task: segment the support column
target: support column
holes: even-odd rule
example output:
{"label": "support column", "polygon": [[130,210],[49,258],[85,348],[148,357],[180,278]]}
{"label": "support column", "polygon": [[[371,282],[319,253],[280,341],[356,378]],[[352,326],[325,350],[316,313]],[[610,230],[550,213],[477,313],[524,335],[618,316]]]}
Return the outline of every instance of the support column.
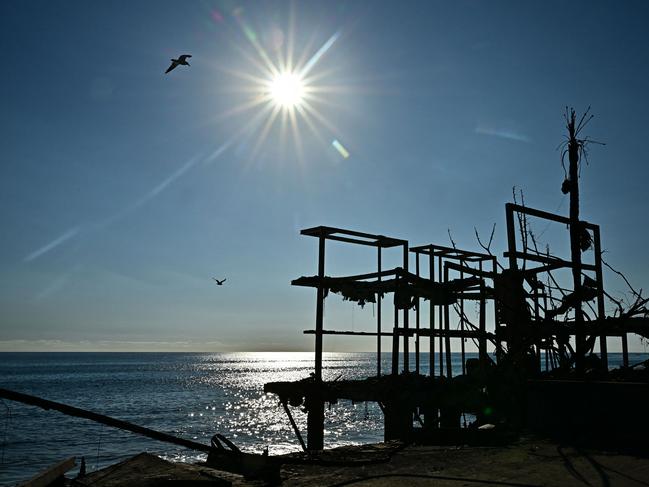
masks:
{"label": "support column", "polygon": [[[382,310],[381,306],[382,302],[382,294],[379,292],[377,295],[377,377],[381,377],[381,347],[382,343],[381,332],[381,314]],[[380,283],[382,279],[381,275],[382,267],[382,247],[379,245],[377,248],[377,262],[378,276],[377,281]]]}
{"label": "support column", "polygon": [[[485,364],[486,366],[488,360],[486,330],[486,287],[484,281],[484,277],[482,277],[480,283],[479,322],[480,337],[478,341],[479,343],[479,360],[481,369]],[[479,261],[479,270],[483,272],[483,261]]]}
{"label": "support column", "polygon": [[[417,331],[415,337],[415,370],[416,374],[420,374],[420,344],[419,340],[420,318],[420,299],[418,295],[416,298],[416,329]],[[419,252],[416,255],[416,274],[419,279],[420,276],[420,271]]]}
{"label": "support column", "polygon": [[[446,363],[446,377],[450,379],[452,376],[452,366],[451,345],[449,333],[450,329],[450,319],[449,306],[447,303],[444,307],[444,327],[446,332],[445,341]],[[445,264],[444,269],[444,283],[448,283],[449,277],[449,269]]]}
{"label": "support column", "polygon": [[412,413],[399,397],[394,400],[385,404],[384,413],[384,441],[397,440],[408,440],[412,429]]}
{"label": "support column", "polygon": [[[604,292],[601,256],[601,243],[599,225],[593,231],[593,235],[595,259],[597,290],[597,315],[598,320],[603,320],[605,317],[605,311]],[[608,370],[607,338],[604,332],[599,336],[600,342],[600,353],[602,362],[604,365],[604,370]]]}
{"label": "support column", "polygon": [[[404,333],[404,358],[403,362],[404,366],[404,371],[409,373],[409,338],[408,334],[409,322],[409,309],[407,306],[403,311],[403,323],[405,332]],[[409,250],[406,242],[403,247],[403,268],[406,273],[408,272],[408,254]]]}
{"label": "support column", "polygon": [[[314,378],[316,385],[316,390],[319,391],[322,384],[323,326],[325,290],[322,284],[322,281],[325,275],[325,236],[320,234],[319,241],[318,275],[321,281],[317,290],[316,317],[315,342],[315,371]],[[324,402],[317,394],[306,397],[307,419],[307,446],[309,450],[322,450],[324,446]]]}
{"label": "support column", "polygon": [[[465,354],[466,356],[465,343],[465,339],[463,335],[460,339],[461,345],[461,366],[462,374],[466,376],[466,361]],[[459,316],[460,324],[460,329],[462,333],[465,331],[464,308],[464,298],[461,296],[459,305],[460,307],[460,318]],[[466,262],[462,259],[460,259],[460,265],[464,266]],[[464,275],[463,271],[460,271],[460,279],[464,279]]]}
{"label": "support column", "polygon": [[[430,376],[435,378],[435,340],[434,336],[435,324],[435,310],[432,298],[429,302],[429,320],[431,332],[429,339],[429,358]],[[431,282],[434,282],[435,279],[434,274],[435,270],[434,265],[434,257],[432,253],[432,249],[430,249],[429,260],[429,274]]]}
{"label": "support column", "polygon": [[[395,303],[394,308],[394,325],[393,330],[392,353],[392,375],[396,376],[399,372],[399,345],[400,341],[399,326],[399,312],[398,308]],[[398,275],[394,278],[399,279]]]}
{"label": "support column", "polygon": [[[440,377],[444,377],[444,339],[442,333],[440,333],[439,338],[439,373]],[[442,264],[443,262],[441,254],[438,258],[438,278],[437,282],[439,283],[443,282],[442,271]],[[442,330],[444,321],[444,316],[443,312],[444,306],[439,304],[438,308],[439,314],[439,327],[440,331]]]}
{"label": "support column", "polygon": [[581,289],[582,270],[581,251],[581,234],[582,230],[579,219],[579,143],[576,138],[575,127],[575,114],[573,109],[568,122],[569,138],[568,145],[570,192],[570,241],[573,284],[574,292],[577,299],[574,309],[575,315],[575,368],[578,376],[584,373],[583,361],[585,354],[585,339],[584,320],[581,299],[582,294]]}

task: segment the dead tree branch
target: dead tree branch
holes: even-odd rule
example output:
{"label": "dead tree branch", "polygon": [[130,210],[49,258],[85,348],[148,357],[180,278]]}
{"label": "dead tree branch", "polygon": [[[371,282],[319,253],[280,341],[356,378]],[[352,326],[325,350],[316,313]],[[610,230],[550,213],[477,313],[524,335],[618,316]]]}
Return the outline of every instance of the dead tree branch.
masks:
{"label": "dead tree branch", "polygon": [[629,288],[632,294],[637,297],[640,297],[640,295],[630,283],[626,277],[623,273],[615,269],[609,264],[600,256],[601,262],[609,269],[613,272],[621,277]]}
{"label": "dead tree branch", "polygon": [[451,245],[455,251],[456,250],[457,250],[456,244],[454,240],[453,239],[450,229],[451,228],[447,229],[447,230]]}

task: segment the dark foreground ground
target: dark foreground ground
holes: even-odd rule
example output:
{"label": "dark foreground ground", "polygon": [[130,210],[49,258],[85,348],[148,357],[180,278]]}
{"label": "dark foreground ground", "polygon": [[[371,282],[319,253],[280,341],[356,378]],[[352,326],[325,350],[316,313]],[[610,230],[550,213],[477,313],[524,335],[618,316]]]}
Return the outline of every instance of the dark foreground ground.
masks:
{"label": "dark foreground ground", "polygon": [[[281,470],[282,486],[382,486],[405,485],[412,487],[430,485],[445,487],[494,485],[511,486],[649,486],[649,458],[636,454],[598,451],[562,445],[548,440],[525,438],[505,447],[457,447],[405,446],[395,443],[345,447],[325,452],[325,460],[345,466],[321,465],[284,465]],[[178,485],[201,486],[255,486],[266,485],[263,481],[246,480],[241,476],[210,469],[203,466],[170,463],[148,454],[141,454],[127,461],[90,474],[80,482],[71,484],[102,487],[135,485],[148,487]]]}

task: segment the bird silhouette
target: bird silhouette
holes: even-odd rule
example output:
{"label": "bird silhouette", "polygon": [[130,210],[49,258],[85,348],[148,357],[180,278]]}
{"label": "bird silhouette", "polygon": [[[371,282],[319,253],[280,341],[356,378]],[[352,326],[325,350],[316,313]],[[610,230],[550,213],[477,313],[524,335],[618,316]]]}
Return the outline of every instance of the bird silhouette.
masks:
{"label": "bird silhouette", "polygon": [[217,278],[212,277],[212,278],[217,284],[217,285],[221,286],[219,285],[223,285],[224,281],[225,282],[227,278],[225,278],[221,280],[215,279]]}
{"label": "bird silhouette", "polygon": [[171,71],[177,67],[177,66],[182,65],[190,66],[190,65],[187,61],[188,58],[192,57],[192,56],[188,54],[184,54],[180,56],[179,55],[178,59],[171,59],[172,63],[169,67],[165,72],[165,74],[169,73]]}

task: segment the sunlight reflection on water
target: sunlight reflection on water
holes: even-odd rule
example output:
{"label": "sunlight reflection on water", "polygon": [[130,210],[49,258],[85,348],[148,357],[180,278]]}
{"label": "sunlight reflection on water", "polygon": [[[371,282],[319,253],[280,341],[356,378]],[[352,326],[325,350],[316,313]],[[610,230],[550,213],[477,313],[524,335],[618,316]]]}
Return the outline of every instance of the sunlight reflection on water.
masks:
{"label": "sunlight reflection on water", "polygon": [[[86,354],[72,353],[11,354],[0,354],[1,386],[87,409],[207,444],[214,433],[222,433],[245,451],[260,452],[267,446],[271,455],[301,450],[299,444],[276,396],[262,393],[265,382],[297,380],[308,377],[313,367],[313,353],[220,353],[214,354],[160,353]],[[150,451],[171,460],[192,461],[204,459],[204,455],[83,420],[10,402],[3,464],[0,469],[0,483],[13,482],[27,477],[67,456],[85,456],[90,471],[144,451]],[[378,441],[382,440],[382,414],[376,405],[338,403],[326,411],[325,440],[327,447]],[[374,374],[374,354],[331,354],[325,356],[325,379],[360,377]],[[306,415],[298,408],[292,408],[295,419],[302,432],[306,431]]]}
{"label": "sunlight reflection on water", "polygon": [[[206,444],[215,433],[222,433],[245,451],[260,453],[267,446],[271,455],[301,450],[298,442],[276,396],[262,393],[265,382],[297,380],[308,377],[313,367],[313,353],[220,353],[212,354],[176,353],[0,353],[0,386],[93,411]],[[6,401],[5,413],[0,413],[0,438],[5,437],[0,468],[0,484],[13,483],[30,476],[68,456],[85,457],[89,471],[120,461],[143,451],[148,451],[176,461],[197,461],[206,457],[185,449],[55,412]],[[331,447],[381,441],[383,436],[382,414],[376,403],[358,404],[342,401],[325,409],[325,447]],[[323,376],[326,380],[364,378],[376,374],[375,355],[371,353],[329,353],[325,355]],[[306,429],[306,415],[298,408],[293,408],[293,415],[303,435]],[[631,354],[632,363],[647,359],[646,354]],[[382,369],[389,370],[389,355],[384,355]],[[454,368],[459,369],[459,354],[454,360]],[[428,364],[427,354],[423,355],[422,363]],[[611,354],[613,362],[618,354]]]}

